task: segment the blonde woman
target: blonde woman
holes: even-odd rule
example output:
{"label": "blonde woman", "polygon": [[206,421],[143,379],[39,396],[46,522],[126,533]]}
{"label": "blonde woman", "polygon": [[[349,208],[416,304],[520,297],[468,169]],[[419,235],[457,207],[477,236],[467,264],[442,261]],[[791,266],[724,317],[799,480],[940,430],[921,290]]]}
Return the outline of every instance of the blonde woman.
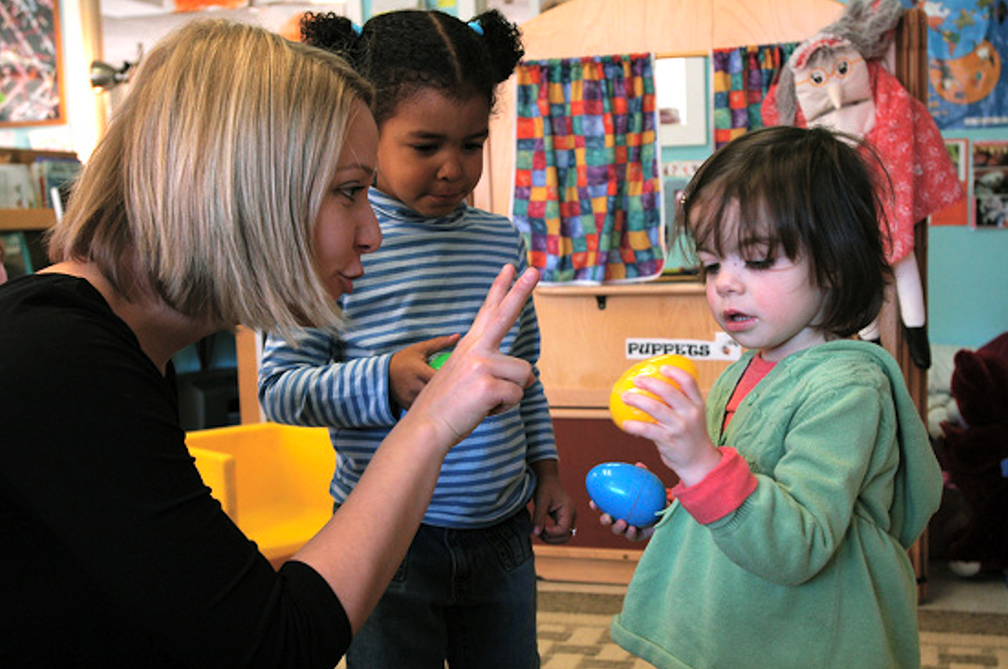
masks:
{"label": "blonde woman", "polygon": [[5,409],[0,476],[0,658],[5,666],[313,666],[333,668],[388,583],[422,519],[446,452],[488,414],[517,404],[532,378],[529,363],[500,354],[499,341],[522,309],[537,278],[502,270],[478,318],[448,363],[386,439],[364,478],[333,519],[277,573],[209,496],[186,450],[169,371],[172,353],[212,332],[239,324],[274,332],[341,323],[336,301],[362,273],[360,256],[377,248],[381,237],[367,198],[376,163],[377,129],[368,108],[371,88],[339,59],[256,28],[215,21],[189,24],[151,50],[133,82],[133,90],[82,173],[65,216],[50,239],[51,267],[0,287],[0,405]]}

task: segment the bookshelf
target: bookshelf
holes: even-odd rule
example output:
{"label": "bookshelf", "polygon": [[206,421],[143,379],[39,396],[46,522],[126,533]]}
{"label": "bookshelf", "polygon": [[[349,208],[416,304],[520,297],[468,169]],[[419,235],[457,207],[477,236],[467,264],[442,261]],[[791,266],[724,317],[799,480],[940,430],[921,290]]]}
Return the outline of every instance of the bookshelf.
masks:
{"label": "bookshelf", "polygon": [[[55,224],[56,218],[54,210],[50,208],[0,208],[0,232],[27,231],[43,231]],[[29,165],[39,158],[77,159],[76,153],[72,152],[8,148],[0,148],[0,163],[19,163]]]}

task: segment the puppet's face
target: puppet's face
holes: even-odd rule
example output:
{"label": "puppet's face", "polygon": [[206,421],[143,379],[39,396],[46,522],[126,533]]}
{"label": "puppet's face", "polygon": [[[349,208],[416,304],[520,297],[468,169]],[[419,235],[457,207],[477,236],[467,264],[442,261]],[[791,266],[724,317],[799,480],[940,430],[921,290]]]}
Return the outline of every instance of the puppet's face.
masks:
{"label": "puppet's face", "polygon": [[798,104],[809,127],[822,125],[860,137],[874,127],[874,110],[870,77],[867,65],[859,53],[853,48],[844,46],[837,48],[824,47],[814,53],[803,68],[794,70],[795,90]]}

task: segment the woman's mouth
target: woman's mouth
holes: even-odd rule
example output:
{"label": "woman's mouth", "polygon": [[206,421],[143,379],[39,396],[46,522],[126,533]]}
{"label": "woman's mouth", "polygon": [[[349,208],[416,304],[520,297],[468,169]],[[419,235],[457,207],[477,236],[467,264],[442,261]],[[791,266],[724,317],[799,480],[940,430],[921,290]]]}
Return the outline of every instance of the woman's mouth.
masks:
{"label": "woman's mouth", "polygon": [[354,287],[353,280],[357,278],[361,275],[351,276],[339,273],[334,275],[340,294],[352,294]]}

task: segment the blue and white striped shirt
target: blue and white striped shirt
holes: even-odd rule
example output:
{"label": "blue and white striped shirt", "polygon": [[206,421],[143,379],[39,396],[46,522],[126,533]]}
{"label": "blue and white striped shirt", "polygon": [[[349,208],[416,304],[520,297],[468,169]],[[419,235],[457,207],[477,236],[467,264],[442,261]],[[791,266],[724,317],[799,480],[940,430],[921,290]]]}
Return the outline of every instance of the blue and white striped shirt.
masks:
{"label": "blue and white striped shirt", "polygon": [[[446,218],[428,219],[372,188],[369,196],[383,233],[381,249],[363,257],[365,276],[355,282],[353,294],[343,296],[340,302],[351,323],[337,340],[321,330],[306,330],[295,346],[275,337],[267,341],[259,374],[259,397],[268,419],[283,423],[328,427],[338,460],[330,491],[338,504],[345,500],[378,447],[397,420],[389,395],[389,365],[392,354],[418,341],[468,331],[497,273],[504,264],[515,264],[521,272],[528,264],[523,239],[507,218],[462,205]],[[538,379],[516,408],[485,419],[472,434],[447,454],[424,524],[459,528],[486,527],[514,513],[529,501],[536,481],[528,464],[557,456],[547,401]],[[531,299],[502,343],[501,350],[536,364],[541,340]]]}

